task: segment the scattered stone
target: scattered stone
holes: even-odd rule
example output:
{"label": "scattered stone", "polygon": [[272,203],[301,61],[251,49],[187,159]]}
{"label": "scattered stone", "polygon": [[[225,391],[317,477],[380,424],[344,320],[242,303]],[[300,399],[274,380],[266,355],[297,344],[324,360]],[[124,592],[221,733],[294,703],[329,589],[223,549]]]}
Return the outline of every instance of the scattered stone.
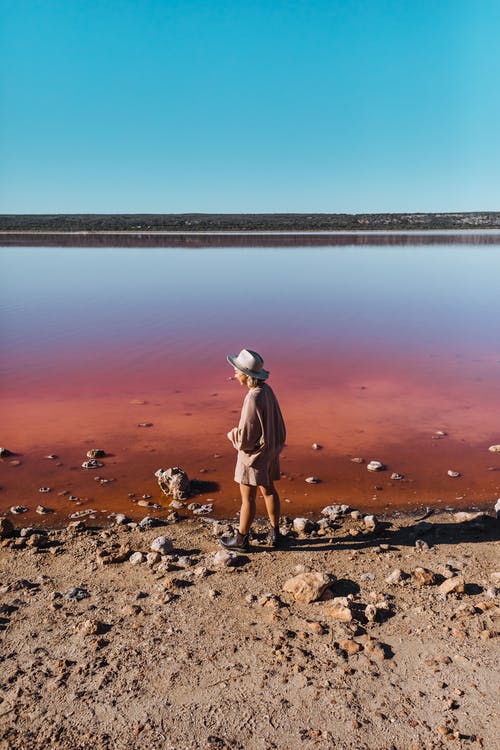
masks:
{"label": "scattered stone", "polygon": [[49,493],[53,490],[49,487],[40,487],[39,490],[40,493]]}
{"label": "scattered stone", "polygon": [[161,519],[149,516],[146,516],[140,521],[138,525],[141,530],[145,530],[165,525],[165,522]]}
{"label": "scattered stone", "polygon": [[371,572],[366,572],[360,575],[360,580],[365,581],[372,581],[376,578],[375,573]]}
{"label": "scattered stone", "polygon": [[0,458],[8,457],[14,455],[10,450],[4,447],[0,447]]}
{"label": "scattered stone", "polygon": [[140,428],[149,428],[153,426],[153,423],[147,422],[142,422],[144,423],[139,423],[137,426]]}
{"label": "scattered stone", "polygon": [[452,477],[453,478],[457,478],[461,476],[460,472],[453,470],[448,470],[447,472],[448,476]]}
{"label": "scattered stone", "polygon": [[329,505],[322,509],[321,514],[325,516],[331,520],[336,520],[340,516],[344,515],[350,511],[350,506],[345,504],[339,505]]}
{"label": "scattered stone", "polygon": [[368,622],[373,623],[375,620],[377,615],[378,609],[374,604],[368,604],[365,609],[364,613],[368,621]]}
{"label": "scattered stone", "polygon": [[339,641],[339,647],[343,650],[349,655],[354,655],[358,653],[363,650],[363,646],[355,640],[351,639],[347,639],[345,640]]}
{"label": "scattered stone", "polygon": [[371,532],[375,532],[379,526],[378,521],[375,515],[367,515],[363,517],[363,521],[366,531]]}
{"label": "scattered stone", "polygon": [[20,514],[24,513],[28,511],[28,507],[22,506],[17,505],[15,506],[11,506],[9,511],[13,514]]}
{"label": "scattered stone", "polygon": [[431,571],[422,567],[417,567],[412,571],[412,575],[414,582],[417,586],[423,586],[432,585],[436,582],[436,578],[435,574]]}
{"label": "scattered stone", "polygon": [[73,587],[66,593],[65,598],[71,600],[75,600],[80,601],[86,598],[89,598],[90,596],[89,592],[85,589],[81,587]]}
{"label": "scattered stone", "polygon": [[42,515],[49,514],[55,512],[51,509],[41,505],[36,506],[36,513]]}
{"label": "scattered stone", "polygon": [[186,504],[180,501],[176,500],[172,500],[169,504],[169,508],[170,507],[177,510],[182,508],[186,507]]}
{"label": "scattered stone", "polygon": [[301,573],[286,581],[283,586],[284,591],[293,595],[294,599],[299,602],[308,603],[318,600],[326,589],[332,584],[332,578],[329,574],[311,571],[313,572]]}
{"label": "scattered stone", "polygon": [[58,455],[54,454],[49,454],[44,457],[45,458],[50,460],[54,460],[58,459]]}
{"label": "scattered stone", "polygon": [[125,514],[121,513],[117,513],[110,516],[116,525],[124,525],[130,522],[130,520]]}
{"label": "scattered stone", "polygon": [[355,510],[350,513],[351,520],[360,521],[363,517],[361,512],[359,510]]}
{"label": "scattered stone", "polygon": [[135,565],[143,563],[145,559],[143,554],[141,552],[137,551],[133,553],[132,553],[128,559],[128,562],[133,565]]}
{"label": "scattered stone", "polygon": [[440,593],[446,596],[451,593],[455,594],[460,593],[464,593],[465,589],[465,582],[463,576],[455,576],[446,580],[440,584],[439,589]]}
{"label": "scattered stone", "polygon": [[313,443],[311,447],[312,447],[313,450],[319,450],[323,447],[321,445],[317,443]]}
{"label": "scattered stone", "polygon": [[459,523],[476,520],[485,517],[485,514],[482,512],[472,512],[461,511],[454,513],[454,520]]}
{"label": "scattered stone", "polygon": [[391,480],[398,481],[400,481],[404,479],[404,475],[401,474],[396,472],[393,472],[391,475]]}
{"label": "scattered stone", "polygon": [[4,539],[12,537],[14,533],[14,525],[10,519],[6,517],[2,517],[0,520],[0,539]]}
{"label": "scattered stone", "polygon": [[77,520],[75,521],[69,522],[67,525],[67,530],[71,532],[81,532],[87,529],[84,521],[82,520]]}
{"label": "scattered stone", "polygon": [[295,518],[293,522],[293,530],[300,534],[304,534],[309,533],[314,530],[315,524],[310,520],[306,518]]}
{"label": "scattered stone", "polygon": [[385,466],[379,461],[375,460],[371,460],[367,465],[367,470],[373,472],[379,472],[385,470]]}
{"label": "scattered stone", "polygon": [[386,651],[381,643],[375,639],[370,636],[364,636],[363,641],[364,648],[364,652],[368,655],[380,661],[385,660],[387,657]]}
{"label": "scattered stone", "polygon": [[151,567],[161,562],[162,558],[162,557],[159,552],[148,552],[146,556],[146,560],[147,564]]}
{"label": "scattered stone", "polygon": [[356,464],[363,464],[365,461],[365,459],[361,457],[354,457],[350,459],[351,461],[352,462]]}
{"label": "scattered stone", "polygon": [[83,510],[75,512],[69,515],[70,520],[71,519],[78,519],[86,517],[95,517],[96,511],[92,509],[85,509],[87,510]]}
{"label": "scattered stone", "polygon": [[95,459],[89,459],[88,461],[84,461],[82,464],[82,468],[87,469],[94,469],[103,467],[104,465],[103,463]]}
{"label": "scattered stone", "polygon": [[320,479],[316,477],[312,476],[305,478],[305,482],[311,484],[316,484],[320,482]]}
{"label": "scattered stone", "polygon": [[105,624],[101,621],[96,619],[88,619],[83,622],[81,628],[81,632],[85,635],[92,635],[101,634],[105,632],[106,628]]}
{"label": "scattered stone", "polygon": [[496,445],[492,445],[488,448],[489,452],[494,453],[500,453],[500,445],[498,444]]}
{"label": "scattered stone", "polygon": [[187,473],[179,467],[164,469],[158,469],[155,473],[160,487],[166,496],[172,496],[174,500],[183,501],[189,497],[190,489],[190,482]]}
{"label": "scattered stone", "polygon": [[427,551],[430,549],[430,545],[424,540],[420,539],[415,540],[415,548],[419,551]]}
{"label": "scattered stone", "polygon": [[214,558],[214,564],[220,567],[232,567],[236,565],[239,559],[238,555],[235,551],[229,550],[219,550],[219,551],[215,553]]}
{"label": "scattered stone", "polygon": [[143,507],[155,509],[160,509],[163,507],[162,506],[156,503],[151,502],[148,500],[144,499],[140,499],[137,503],[138,506]]}
{"label": "scattered stone", "polygon": [[91,449],[86,453],[87,458],[92,459],[96,459],[105,457],[106,455],[105,451],[102,449]]}
{"label": "scattered stone", "polygon": [[206,515],[210,514],[213,510],[213,506],[209,503],[201,505],[193,510],[193,514],[196,515]]}
{"label": "scattered stone", "polygon": [[324,604],[324,613],[330,618],[342,621],[343,622],[351,622],[353,618],[353,614],[351,608],[351,601],[346,597],[335,597]]}
{"label": "scattered stone", "polygon": [[160,553],[161,555],[165,555],[170,554],[173,550],[173,545],[172,541],[164,536],[159,536],[153,540],[150,547],[151,551]]}

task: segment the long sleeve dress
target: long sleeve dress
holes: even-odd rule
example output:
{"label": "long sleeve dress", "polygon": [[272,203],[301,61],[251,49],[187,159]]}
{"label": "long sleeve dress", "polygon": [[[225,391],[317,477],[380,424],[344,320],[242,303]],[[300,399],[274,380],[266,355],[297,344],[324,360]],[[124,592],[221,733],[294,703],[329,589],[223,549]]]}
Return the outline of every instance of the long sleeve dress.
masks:
{"label": "long sleeve dress", "polygon": [[238,453],[234,479],[237,483],[250,485],[267,487],[280,478],[280,469],[279,456],[286,439],[286,430],[282,414],[277,400],[272,390],[265,382],[254,388],[249,389],[244,401],[238,427],[233,428],[228,434],[229,439]]}

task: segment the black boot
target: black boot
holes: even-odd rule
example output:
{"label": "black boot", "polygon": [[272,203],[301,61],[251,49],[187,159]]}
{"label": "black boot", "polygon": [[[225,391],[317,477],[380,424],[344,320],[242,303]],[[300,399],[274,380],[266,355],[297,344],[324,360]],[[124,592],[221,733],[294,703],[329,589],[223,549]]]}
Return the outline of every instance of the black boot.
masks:
{"label": "black boot", "polygon": [[239,531],[235,535],[223,537],[220,540],[221,545],[225,548],[229,550],[242,551],[248,551],[250,547],[249,538],[249,534],[242,535]]}
{"label": "black boot", "polygon": [[279,526],[272,528],[269,537],[269,542],[271,546],[276,549],[280,548],[282,541],[282,539],[280,531]]}

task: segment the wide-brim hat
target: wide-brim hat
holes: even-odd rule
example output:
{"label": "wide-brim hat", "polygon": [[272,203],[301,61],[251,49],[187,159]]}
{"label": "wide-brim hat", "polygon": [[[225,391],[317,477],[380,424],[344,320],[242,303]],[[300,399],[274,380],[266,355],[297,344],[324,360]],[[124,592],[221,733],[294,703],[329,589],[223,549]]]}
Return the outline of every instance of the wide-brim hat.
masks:
{"label": "wide-brim hat", "polygon": [[256,352],[246,349],[242,349],[238,355],[227,355],[227,361],[235,368],[239,371],[248,376],[262,380],[269,378],[269,372],[263,368],[264,361],[262,357]]}

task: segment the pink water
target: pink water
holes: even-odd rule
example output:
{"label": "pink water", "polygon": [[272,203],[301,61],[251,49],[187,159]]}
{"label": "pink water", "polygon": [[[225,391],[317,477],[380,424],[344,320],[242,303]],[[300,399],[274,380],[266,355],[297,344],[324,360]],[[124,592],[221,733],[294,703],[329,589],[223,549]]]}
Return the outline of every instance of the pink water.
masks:
{"label": "pink water", "polygon": [[[164,502],[153,475],[156,468],[180,465],[194,478],[204,482],[199,500],[213,499],[216,516],[235,515],[239,496],[232,478],[234,454],[225,434],[237,421],[244,394],[225,361],[226,354],[248,347],[262,352],[286,419],[289,436],[282,463],[284,476],[279,485],[284,511],[296,515],[336,501],[373,511],[419,508],[424,505],[463,507],[488,505],[500,495],[500,456],[488,452],[488,445],[500,443],[500,362],[499,319],[500,244],[453,244],[449,244],[261,248],[1,248],[1,444],[17,454],[0,462],[0,509],[18,504],[30,507],[22,522],[58,521],[73,512],[93,508],[99,517],[117,509],[136,517],[145,514],[127,495],[152,494],[152,502]],[[95,447],[106,449],[105,467],[93,472],[80,469],[87,449]],[[374,475],[349,459],[356,456],[383,461],[388,470]],[[39,502],[58,511],[56,516],[39,517],[33,512]],[[64,490],[79,498],[80,506],[59,494]],[[393,470],[406,476],[402,482],[389,479]],[[315,486],[304,479],[312,474],[322,480]],[[458,480],[448,477],[448,468],[462,473]],[[103,484],[94,480],[95,474],[113,481]],[[42,485],[52,488],[48,495],[37,492]],[[313,441],[324,446],[318,452],[311,449]],[[448,434],[436,440],[439,429]]]}

